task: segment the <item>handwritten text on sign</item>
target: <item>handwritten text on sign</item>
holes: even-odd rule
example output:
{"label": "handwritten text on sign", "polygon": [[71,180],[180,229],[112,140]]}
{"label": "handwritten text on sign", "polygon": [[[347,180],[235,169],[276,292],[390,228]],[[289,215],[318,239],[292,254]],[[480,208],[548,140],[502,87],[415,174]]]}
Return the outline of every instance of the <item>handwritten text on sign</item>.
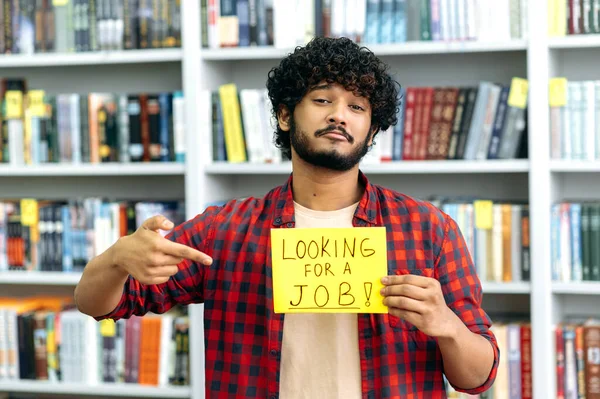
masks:
{"label": "handwritten text on sign", "polygon": [[380,292],[382,285],[380,279],[387,274],[386,232],[384,227],[367,227],[363,228],[307,228],[271,229],[271,238],[274,299],[275,313],[388,313]]}

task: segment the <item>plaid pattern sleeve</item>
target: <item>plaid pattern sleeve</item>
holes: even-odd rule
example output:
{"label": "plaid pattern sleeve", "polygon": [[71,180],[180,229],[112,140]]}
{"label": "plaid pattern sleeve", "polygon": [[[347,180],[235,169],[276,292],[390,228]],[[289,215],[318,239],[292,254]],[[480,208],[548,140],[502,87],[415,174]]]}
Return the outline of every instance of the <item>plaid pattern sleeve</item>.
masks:
{"label": "plaid pattern sleeve", "polygon": [[[190,260],[185,259],[178,265],[179,271],[163,284],[147,285],[140,283],[131,276],[126,281],[120,302],[112,312],[94,319],[99,320],[110,318],[116,320],[123,318],[128,318],[133,315],[141,316],[149,312],[160,314],[167,311],[177,304],[186,304],[202,302],[205,270],[204,266]],[[210,206],[206,211],[192,219],[174,228],[165,238],[172,241],[189,246],[203,252],[210,254],[204,245],[204,238],[207,234],[213,219],[219,208]]]}
{"label": "plaid pattern sleeve", "polygon": [[461,319],[471,331],[480,335],[489,340],[493,348],[494,354],[493,366],[487,379],[480,387],[468,390],[454,387],[457,391],[473,394],[482,393],[491,387],[496,377],[500,354],[498,345],[494,334],[490,331],[491,321],[489,317],[481,307],[482,295],[481,285],[472,260],[463,237],[457,224],[448,215],[444,215],[446,220],[444,238],[441,251],[435,267],[436,275],[441,284],[443,293],[447,304]]}

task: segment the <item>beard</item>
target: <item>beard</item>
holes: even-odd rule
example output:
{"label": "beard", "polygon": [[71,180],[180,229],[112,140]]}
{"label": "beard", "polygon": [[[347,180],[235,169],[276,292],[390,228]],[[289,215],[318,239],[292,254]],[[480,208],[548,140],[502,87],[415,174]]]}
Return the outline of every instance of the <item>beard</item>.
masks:
{"label": "beard", "polygon": [[[358,164],[362,158],[366,155],[369,150],[369,141],[372,133],[369,133],[363,142],[359,142],[352,150],[350,154],[340,154],[337,149],[323,150],[316,150],[311,148],[308,134],[298,128],[292,116],[290,119],[290,138],[291,146],[300,158],[311,165],[337,171],[348,171]],[[331,125],[324,129],[317,130],[314,135],[317,137],[327,132],[335,129],[342,130],[338,127]],[[354,140],[350,135],[345,135],[349,143],[353,144]]]}

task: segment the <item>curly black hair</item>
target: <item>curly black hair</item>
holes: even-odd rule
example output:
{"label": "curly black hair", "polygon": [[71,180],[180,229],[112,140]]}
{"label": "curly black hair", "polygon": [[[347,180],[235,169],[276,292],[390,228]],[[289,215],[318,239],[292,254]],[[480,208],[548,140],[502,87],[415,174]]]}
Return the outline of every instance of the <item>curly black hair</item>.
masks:
{"label": "curly black hair", "polygon": [[[279,65],[269,71],[267,83],[268,94],[272,105],[272,113],[276,120],[281,105],[284,105],[292,115],[295,108],[311,87],[323,81],[340,84],[347,90],[369,99],[372,111],[371,126],[374,130],[374,135],[381,130],[385,130],[397,123],[399,84],[388,74],[388,67],[369,50],[344,37],[338,38],[316,37],[303,47],[296,47],[293,53],[284,58]],[[281,149],[284,156],[291,158],[290,139],[289,132],[282,131],[278,125],[275,134],[275,144]]]}

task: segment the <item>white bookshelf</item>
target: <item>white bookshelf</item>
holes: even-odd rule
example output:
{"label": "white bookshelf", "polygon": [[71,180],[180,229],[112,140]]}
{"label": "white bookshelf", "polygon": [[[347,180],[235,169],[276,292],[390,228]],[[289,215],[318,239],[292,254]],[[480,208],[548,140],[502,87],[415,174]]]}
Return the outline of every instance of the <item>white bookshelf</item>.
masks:
{"label": "white bookshelf", "polygon": [[588,173],[593,172],[600,172],[600,161],[580,161],[558,160],[552,160],[550,164],[550,169],[552,172],[563,173],[573,173],[584,172]]}
{"label": "white bookshelf", "polygon": [[564,283],[554,282],[552,285],[552,292],[556,294],[571,295],[600,295],[600,282],[588,282],[568,283]]}
{"label": "white bookshelf", "polygon": [[159,63],[166,62],[177,62],[182,60],[183,53],[181,49],[161,49],[133,50],[92,52],[60,54],[61,53],[36,54],[26,55],[22,54],[8,55],[0,55],[0,68],[46,67],[94,65]]}
{"label": "white bookshelf", "polygon": [[[516,40],[509,42],[487,42],[473,41],[451,42],[408,42],[400,44],[393,44],[383,45],[379,44],[367,45],[371,50],[382,56],[420,55],[435,54],[462,53],[488,53],[499,52],[520,51],[524,52],[527,48],[527,44],[525,40]],[[277,60],[292,52],[294,48],[277,48],[268,46],[266,47],[242,48],[208,49],[202,49],[201,58],[207,61],[259,60]]]}
{"label": "white bookshelf", "polygon": [[584,34],[580,35],[574,35],[562,37],[553,37],[548,40],[548,47],[551,49],[572,49],[583,48],[581,49],[600,47],[600,34]]}
{"label": "white bookshelf", "polygon": [[78,283],[81,277],[81,273],[52,272],[30,271],[10,271],[6,272],[0,272],[0,286],[5,285],[39,285],[58,286],[73,287]]}
{"label": "white bookshelf", "polygon": [[168,162],[163,162],[149,163],[108,163],[90,164],[86,163],[78,164],[50,164],[18,166],[0,165],[0,177],[44,177],[67,176],[153,176],[184,175],[186,166],[182,163]]}
{"label": "white bookshelf", "polygon": [[[476,161],[466,161],[458,160],[456,161],[411,161],[393,162],[378,164],[366,164],[361,167],[361,171],[370,174],[447,174],[516,173],[528,173],[529,165],[528,160]],[[243,174],[260,175],[290,174],[292,170],[290,161],[277,164],[260,164],[216,162],[205,165],[205,173],[213,175],[239,175]]]}
{"label": "white bookshelf", "polygon": [[191,388],[186,386],[160,387],[148,386],[133,384],[108,384],[110,383],[93,385],[87,384],[63,383],[56,383],[31,380],[33,381],[0,381],[0,392],[39,394],[78,395],[72,397],[91,396],[98,395],[123,398],[127,397],[148,398],[166,398],[182,399],[191,397]]}
{"label": "white bookshelf", "polygon": [[482,281],[482,288],[484,295],[491,294],[530,294],[531,290],[531,286],[529,282],[523,282],[501,283]]}

